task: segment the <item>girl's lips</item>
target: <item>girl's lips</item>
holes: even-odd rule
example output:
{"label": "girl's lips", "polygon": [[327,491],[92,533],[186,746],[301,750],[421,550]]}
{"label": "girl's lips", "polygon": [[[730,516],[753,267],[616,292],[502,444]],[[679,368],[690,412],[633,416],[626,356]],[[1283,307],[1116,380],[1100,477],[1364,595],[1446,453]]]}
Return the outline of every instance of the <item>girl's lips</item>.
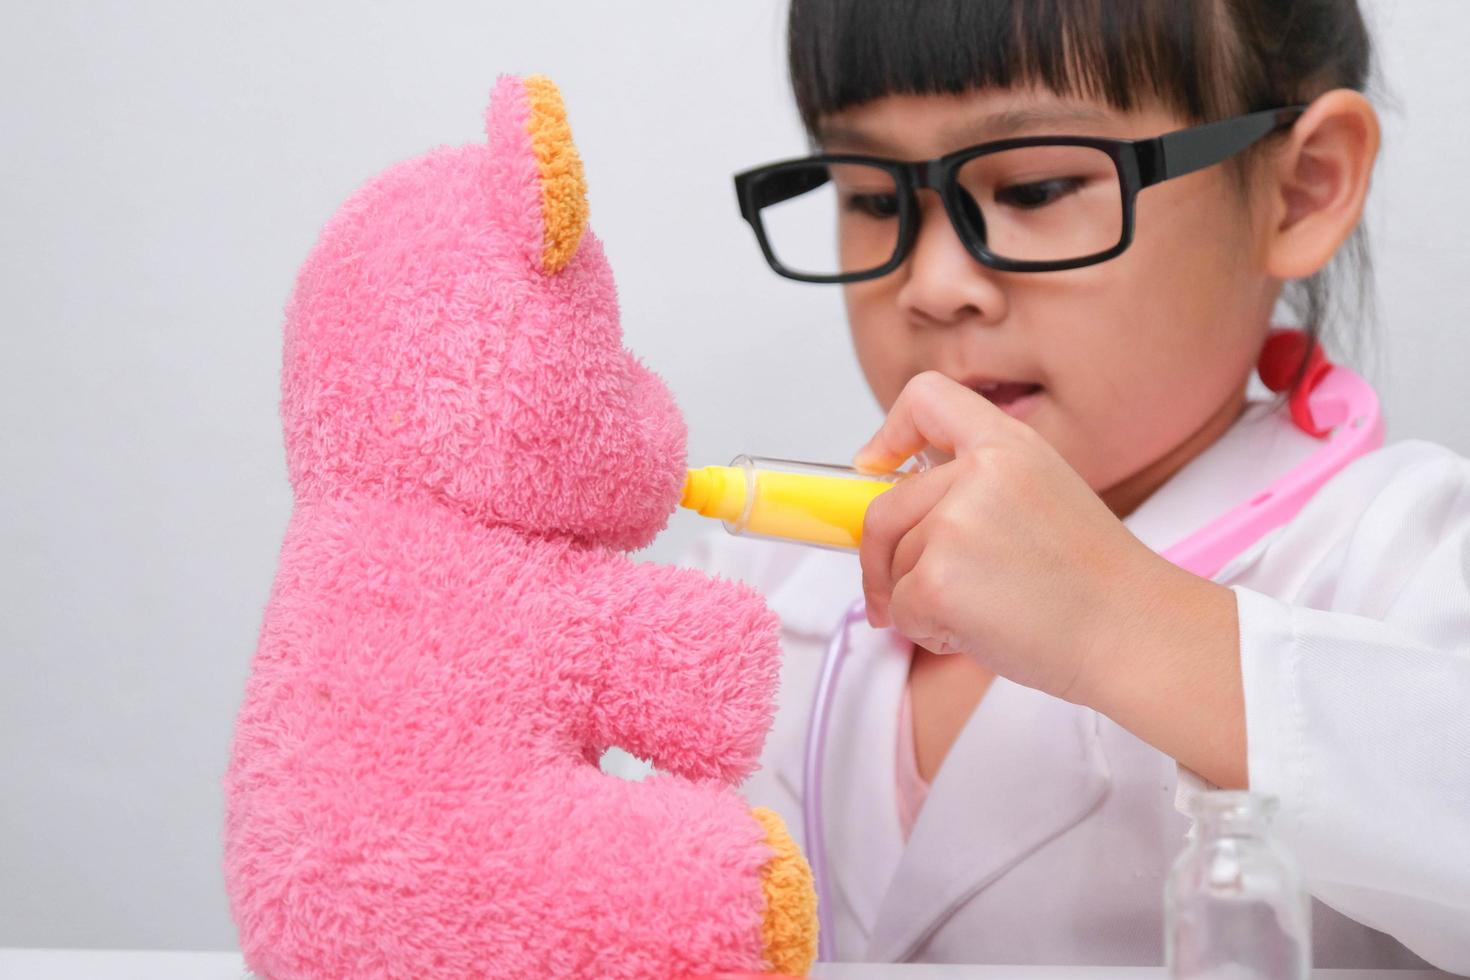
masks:
{"label": "girl's lips", "polygon": [[988,384],[972,386],[975,390],[997,405],[1004,405],[1040,390],[1041,386],[1036,384],[1024,382],[996,382]]}
{"label": "girl's lips", "polygon": [[982,381],[966,384],[1009,415],[1018,418],[1030,412],[1038,401],[1044,389],[1042,385],[1026,382],[997,382]]}
{"label": "girl's lips", "polygon": [[1014,418],[1020,419],[1030,414],[1036,408],[1044,394],[1044,389],[1040,386],[1031,386],[1031,391],[1011,401],[997,405],[1002,411]]}

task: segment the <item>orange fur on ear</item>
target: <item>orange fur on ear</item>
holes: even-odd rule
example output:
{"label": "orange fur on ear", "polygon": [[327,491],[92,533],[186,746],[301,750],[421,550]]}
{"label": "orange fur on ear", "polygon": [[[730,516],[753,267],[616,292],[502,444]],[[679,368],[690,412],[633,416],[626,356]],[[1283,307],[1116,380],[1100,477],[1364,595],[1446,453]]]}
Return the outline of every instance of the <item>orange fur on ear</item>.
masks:
{"label": "orange fur on ear", "polygon": [[544,239],[542,266],[547,275],[557,273],[568,263],[576,252],[587,224],[588,210],[585,180],[581,161],[574,145],[562,98],[556,85],[546,76],[537,74],[526,77],[524,83],[530,109],[527,128],[541,178]]}

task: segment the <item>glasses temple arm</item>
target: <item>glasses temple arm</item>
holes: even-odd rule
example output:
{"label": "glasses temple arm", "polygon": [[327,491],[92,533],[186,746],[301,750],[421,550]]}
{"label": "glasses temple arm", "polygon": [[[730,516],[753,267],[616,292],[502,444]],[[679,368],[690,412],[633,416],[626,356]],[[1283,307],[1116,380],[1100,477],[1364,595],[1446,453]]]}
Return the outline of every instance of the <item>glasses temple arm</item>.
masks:
{"label": "glasses temple arm", "polygon": [[1294,122],[1305,110],[1305,105],[1259,112],[1236,118],[1190,128],[1136,143],[1139,158],[1141,184],[1145,187],[1194,172],[1219,163],[1246,149],[1277,130]]}

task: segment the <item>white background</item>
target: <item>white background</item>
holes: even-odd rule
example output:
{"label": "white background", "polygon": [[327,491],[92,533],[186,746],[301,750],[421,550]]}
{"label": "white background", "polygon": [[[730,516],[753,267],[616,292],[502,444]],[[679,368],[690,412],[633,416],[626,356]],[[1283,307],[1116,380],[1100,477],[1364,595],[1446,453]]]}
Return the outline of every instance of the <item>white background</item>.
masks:
{"label": "white background", "polygon": [[[276,413],[281,310],[295,271],[330,213],[366,177],[437,144],[479,141],[486,98],[497,72],[547,72],[562,87],[589,179],[593,220],[618,276],[628,344],[674,388],[691,426],[691,463],[723,463],[738,452],[842,461],[880,421],[848,349],[838,292],[781,281],[767,271],[735,208],[731,172],[805,149],[785,85],[781,1],[515,4],[511,3],[170,3],[6,4],[0,62],[0,372],[0,945],[231,948],[235,939],[220,881],[221,772],[290,504]],[[1388,141],[1370,219],[1379,266],[1377,355],[1358,362],[1384,395],[1391,439],[1423,436],[1470,454],[1465,377],[1470,361],[1470,161],[1463,62],[1470,12],[1466,0],[1382,0],[1374,5],[1384,63]],[[671,560],[700,522],[681,512],[647,557]]]}

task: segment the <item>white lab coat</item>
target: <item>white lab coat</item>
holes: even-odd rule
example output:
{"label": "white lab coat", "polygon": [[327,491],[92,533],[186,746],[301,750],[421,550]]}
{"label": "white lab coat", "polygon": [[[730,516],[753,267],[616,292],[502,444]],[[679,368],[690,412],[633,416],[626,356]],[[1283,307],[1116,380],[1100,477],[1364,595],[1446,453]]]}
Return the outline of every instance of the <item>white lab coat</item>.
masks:
{"label": "white lab coat", "polygon": [[[1470,461],[1430,442],[1408,441],[1373,452],[1335,476],[1294,519],[1236,558],[1215,577],[1238,596],[1251,788],[1280,798],[1275,830],[1297,859],[1314,895],[1314,964],[1319,967],[1440,968],[1470,975]],[[835,697],[825,777],[826,834],[836,905],[825,913],[840,961],[1157,965],[1163,962],[1163,885],[1192,824],[1182,808],[1200,777],[1093,710],[996,678],[943,762],[907,843],[901,837],[895,790],[896,727],[911,647],[899,634],[858,622]],[[754,584],[781,619],[784,656],[778,713],[758,771],[742,788],[749,802],[778,810],[801,839],[802,750],[818,665],[835,623],[862,591],[855,555],[728,535],[718,528],[700,539],[685,563]],[[1159,551],[1258,491],[1319,444],[1256,402],[1240,421],[1124,521],[1143,542]]]}

